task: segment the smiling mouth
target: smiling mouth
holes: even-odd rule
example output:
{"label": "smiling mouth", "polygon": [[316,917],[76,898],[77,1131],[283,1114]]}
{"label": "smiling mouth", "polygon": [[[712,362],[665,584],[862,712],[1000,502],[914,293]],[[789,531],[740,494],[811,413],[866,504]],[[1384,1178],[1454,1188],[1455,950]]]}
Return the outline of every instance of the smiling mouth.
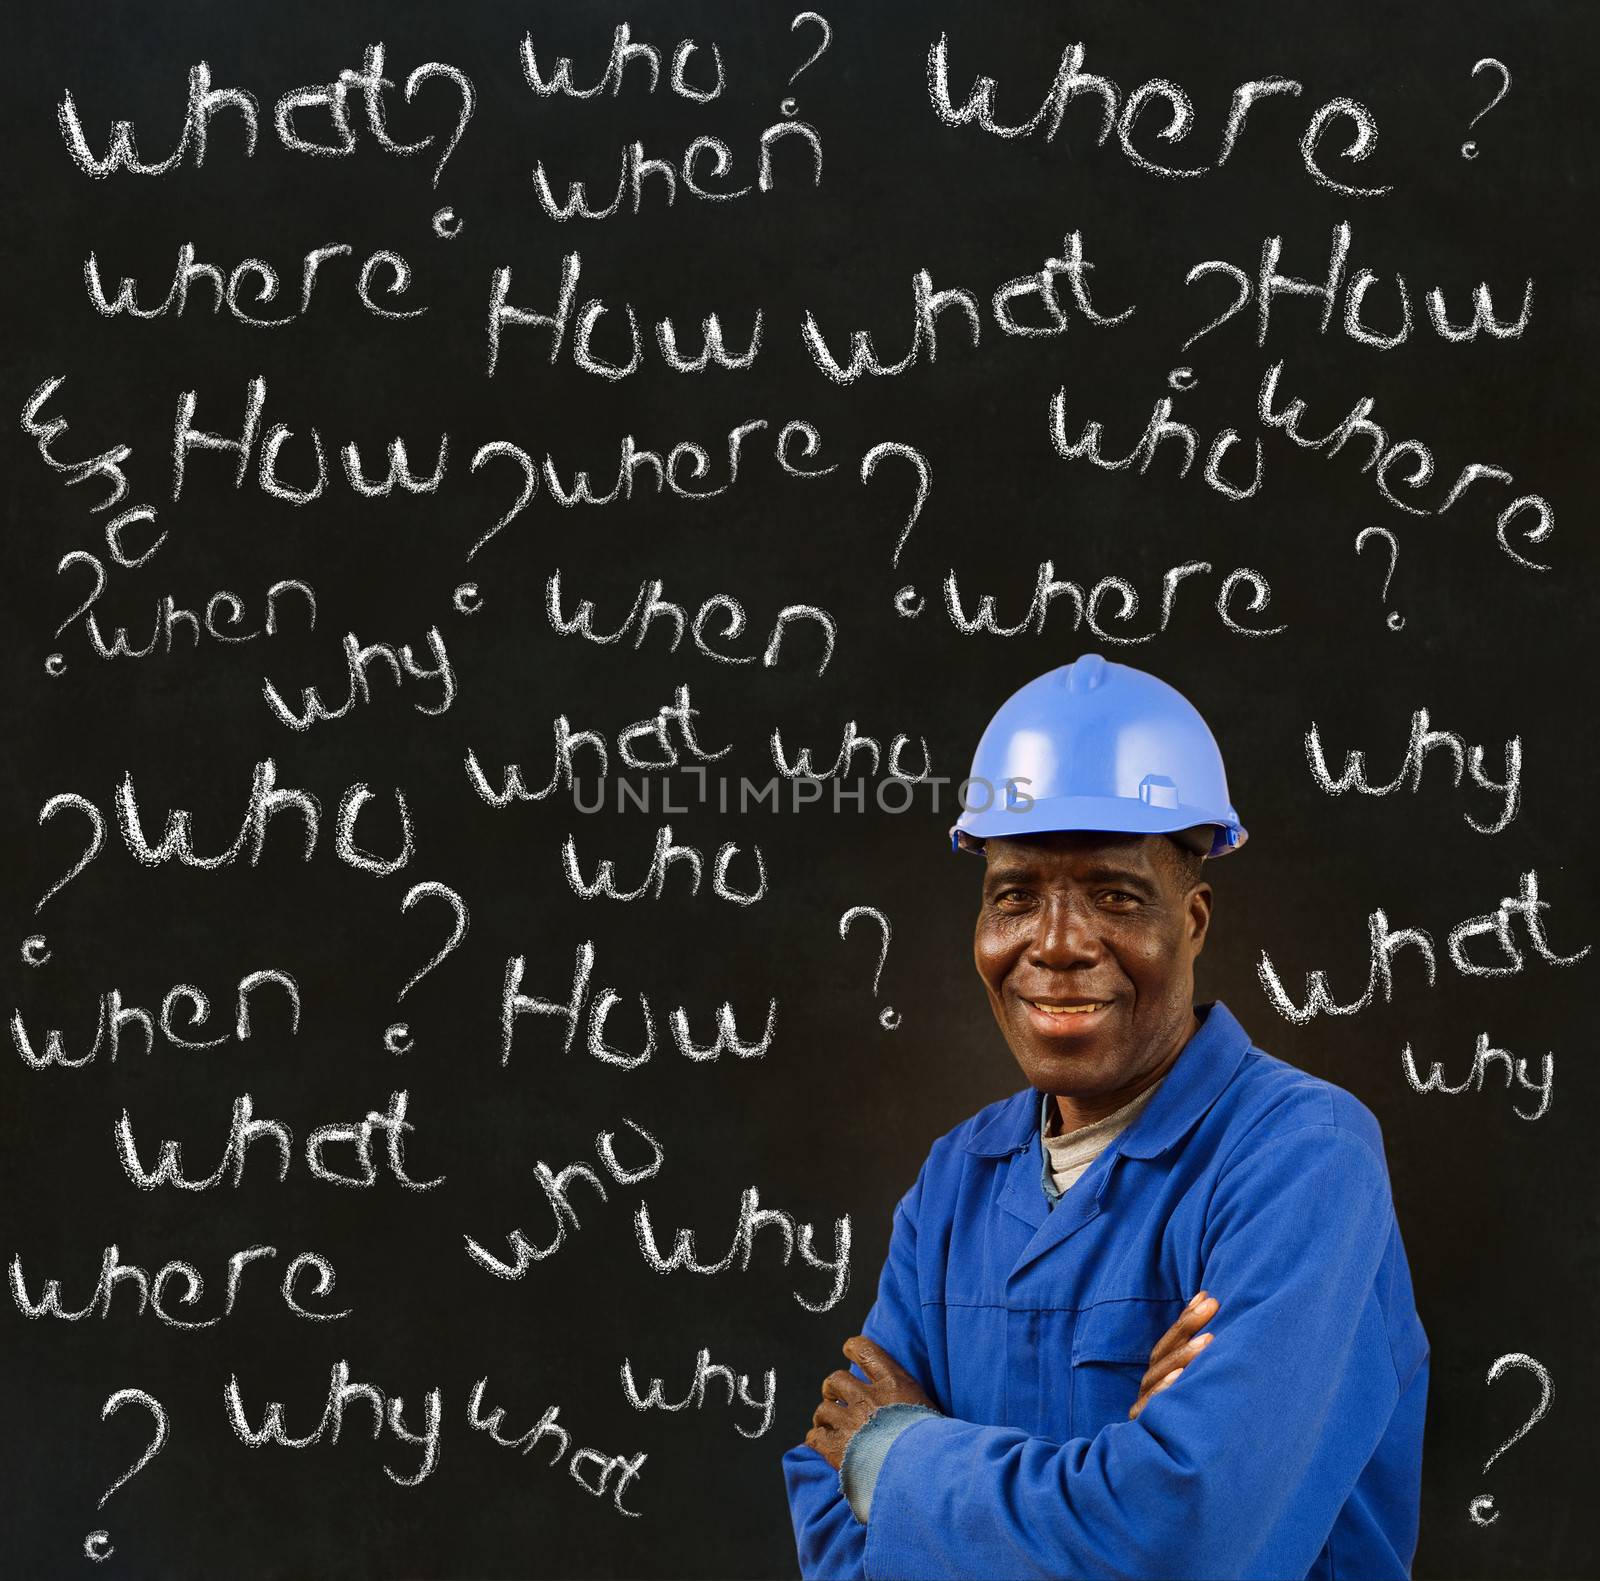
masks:
{"label": "smiling mouth", "polygon": [[1102,1016],[1112,1005],[1113,1001],[1074,999],[1058,1000],[1042,998],[1036,999],[1024,997],[1023,1002],[1027,1007],[1029,1021],[1038,1033],[1051,1037],[1071,1036],[1086,1032],[1098,1023]]}

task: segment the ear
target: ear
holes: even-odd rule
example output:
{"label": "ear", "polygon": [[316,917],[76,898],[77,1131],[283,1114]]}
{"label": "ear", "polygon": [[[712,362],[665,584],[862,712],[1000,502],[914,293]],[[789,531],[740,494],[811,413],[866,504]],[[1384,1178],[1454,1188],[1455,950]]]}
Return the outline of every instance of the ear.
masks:
{"label": "ear", "polygon": [[1187,936],[1190,942],[1193,956],[1197,957],[1202,953],[1207,936],[1212,913],[1213,893],[1210,884],[1200,883],[1189,894],[1186,905]]}

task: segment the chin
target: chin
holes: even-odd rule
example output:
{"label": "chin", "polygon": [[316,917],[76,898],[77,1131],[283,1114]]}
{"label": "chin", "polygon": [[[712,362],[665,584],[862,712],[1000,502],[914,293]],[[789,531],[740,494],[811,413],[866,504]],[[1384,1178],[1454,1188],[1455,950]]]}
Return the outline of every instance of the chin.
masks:
{"label": "chin", "polygon": [[1088,1043],[1075,1043],[1067,1041],[1031,1040],[1020,1045],[1013,1044],[1013,1053],[1026,1076],[1039,1090],[1075,1094],[1116,1085],[1116,1051]]}

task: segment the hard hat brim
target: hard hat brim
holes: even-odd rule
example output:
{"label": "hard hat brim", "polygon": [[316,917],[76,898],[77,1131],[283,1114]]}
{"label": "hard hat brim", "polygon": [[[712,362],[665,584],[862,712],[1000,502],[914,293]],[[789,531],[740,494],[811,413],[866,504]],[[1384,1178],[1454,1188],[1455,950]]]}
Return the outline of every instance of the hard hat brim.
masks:
{"label": "hard hat brim", "polygon": [[1096,832],[1138,834],[1173,834],[1201,824],[1214,826],[1217,832],[1209,855],[1215,857],[1240,848],[1248,836],[1231,808],[1222,811],[1179,804],[1175,807],[1157,807],[1131,798],[1065,796],[1035,799],[1027,808],[994,807],[981,811],[970,810],[963,813],[949,831],[953,849],[961,849],[957,837],[963,833],[976,839],[1017,837],[1050,832]]}

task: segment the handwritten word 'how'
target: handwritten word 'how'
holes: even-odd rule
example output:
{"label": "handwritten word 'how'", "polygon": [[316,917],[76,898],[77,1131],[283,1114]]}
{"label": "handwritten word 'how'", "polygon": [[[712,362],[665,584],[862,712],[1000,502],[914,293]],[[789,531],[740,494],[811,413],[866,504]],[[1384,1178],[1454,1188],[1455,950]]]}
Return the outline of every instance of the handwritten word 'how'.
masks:
{"label": "handwritten word 'how'", "polygon": [[[635,1069],[650,1060],[656,1045],[655,1018],[646,995],[638,994],[644,1027],[644,1044],[637,1053],[627,1053],[608,1044],[605,1035],[606,1021],[621,996],[605,987],[589,1002],[590,979],[594,963],[594,944],[587,940],[577,949],[571,993],[565,1002],[539,998],[520,992],[527,961],[520,955],[507,961],[501,1005],[501,1064],[508,1064],[519,1019],[529,1015],[556,1017],[566,1023],[563,1050],[570,1050],[580,1027],[587,1020],[587,1049],[592,1058],[625,1069]],[[764,1030],[758,1043],[741,1042],[731,1002],[724,1002],[716,1012],[717,1038],[713,1044],[698,1046],[690,1035],[687,1012],[680,1006],[667,1017],[679,1052],[693,1061],[716,1061],[726,1049],[739,1058],[763,1057],[772,1041],[777,1007],[777,998],[770,998]]]}

